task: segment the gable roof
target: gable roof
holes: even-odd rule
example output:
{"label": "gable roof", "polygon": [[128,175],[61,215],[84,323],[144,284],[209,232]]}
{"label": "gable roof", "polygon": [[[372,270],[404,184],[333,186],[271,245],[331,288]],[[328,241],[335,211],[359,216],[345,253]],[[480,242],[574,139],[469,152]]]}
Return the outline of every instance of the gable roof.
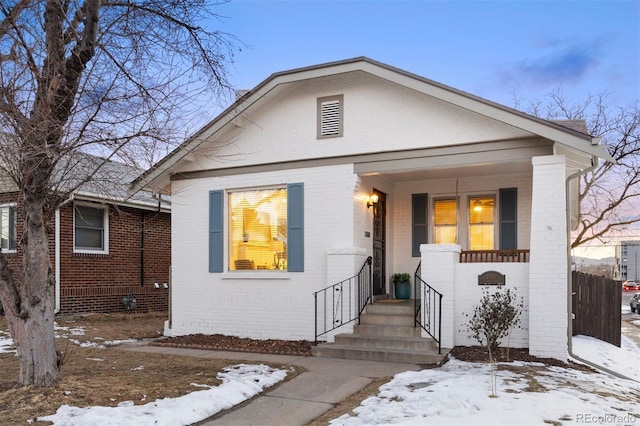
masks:
{"label": "gable roof", "polygon": [[274,73],[253,89],[245,93],[230,106],[160,161],[139,176],[132,184],[132,191],[138,191],[159,180],[168,185],[170,168],[191,153],[209,137],[227,125],[274,89],[280,85],[308,79],[328,76],[357,71],[362,71],[396,83],[470,111],[486,116],[512,126],[543,137],[569,147],[609,161],[614,161],[599,144],[600,138],[588,135],[585,128],[571,124],[555,122],[542,119],[459,90],[420,76],[365,57],[358,57],[350,59],[300,68]]}
{"label": "gable roof", "polygon": [[[53,181],[56,182],[56,187],[52,189],[61,193],[69,193],[72,199],[120,205],[149,210],[157,210],[168,211],[168,197],[159,199],[150,192],[143,190],[133,193],[129,192],[131,182],[142,173],[142,169],[112,160],[81,152],[76,152],[71,155],[61,158],[54,171]],[[0,193],[6,193],[19,191],[14,182],[4,174],[0,173]],[[87,175],[91,175],[90,179],[86,179]]]}
{"label": "gable roof", "polygon": [[[72,157],[66,159],[60,169],[68,172],[58,180],[62,190],[73,188],[73,198],[77,199],[90,200],[97,202],[106,202],[131,207],[166,211],[169,207],[167,197],[157,198],[149,191],[141,190],[129,194],[130,183],[143,171],[139,168],[112,160],[76,151]],[[93,173],[90,179],[85,182],[81,181],[81,176]],[[83,169],[88,173],[82,173]]]}

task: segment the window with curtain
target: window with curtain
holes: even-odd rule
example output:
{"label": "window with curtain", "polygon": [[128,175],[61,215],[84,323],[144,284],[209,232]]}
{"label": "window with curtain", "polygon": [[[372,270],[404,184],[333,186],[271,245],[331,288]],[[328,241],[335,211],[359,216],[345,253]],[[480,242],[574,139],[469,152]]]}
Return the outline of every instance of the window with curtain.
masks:
{"label": "window with curtain", "polygon": [[457,243],[457,199],[439,199],[434,201],[434,243],[439,244],[453,244]]}
{"label": "window with curtain", "polygon": [[287,188],[265,189],[233,192],[229,192],[229,270],[287,270]]}
{"label": "window with curtain", "polygon": [[469,197],[469,245],[470,250],[494,250],[494,221],[495,201],[494,197],[488,196],[480,197]]}
{"label": "window with curtain", "polygon": [[17,234],[16,230],[17,226],[17,211],[15,206],[0,206],[0,246],[3,251],[10,252],[16,250],[17,242]]}

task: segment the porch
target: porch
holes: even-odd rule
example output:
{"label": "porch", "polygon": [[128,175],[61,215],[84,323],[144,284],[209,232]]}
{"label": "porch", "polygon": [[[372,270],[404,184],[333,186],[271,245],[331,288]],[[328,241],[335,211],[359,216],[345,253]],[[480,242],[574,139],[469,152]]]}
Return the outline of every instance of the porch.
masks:
{"label": "porch", "polygon": [[[478,276],[490,268],[493,272],[506,269],[510,278],[524,283],[528,274],[529,250],[497,250],[463,251],[448,245],[424,245],[422,260],[429,271],[431,265],[446,266],[431,249],[442,249],[446,252],[452,247],[457,255],[450,258],[453,268],[451,277],[461,277],[460,281],[452,279],[453,287],[447,289],[446,297],[428,283],[428,276],[422,273],[422,263],[414,273],[414,293],[418,298],[406,300],[374,297],[371,269],[371,257],[367,258],[359,272],[354,276],[314,293],[316,318],[316,346],[312,349],[315,356],[435,365],[441,362],[454,345],[474,345],[478,343],[465,341],[464,322],[456,321],[457,336],[448,323],[452,318],[460,317],[456,313],[470,312],[481,297],[481,289],[477,289]],[[513,346],[521,347],[522,338],[514,336]],[[325,343],[318,344],[318,338],[326,339]]]}

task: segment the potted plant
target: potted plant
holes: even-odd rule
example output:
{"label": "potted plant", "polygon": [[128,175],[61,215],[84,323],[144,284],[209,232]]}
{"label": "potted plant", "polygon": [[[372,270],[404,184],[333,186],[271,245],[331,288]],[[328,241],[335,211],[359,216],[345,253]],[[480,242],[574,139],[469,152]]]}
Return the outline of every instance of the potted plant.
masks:
{"label": "potted plant", "polygon": [[396,273],[392,275],[391,280],[394,285],[394,291],[396,299],[409,299],[411,294],[410,279],[410,273]]}

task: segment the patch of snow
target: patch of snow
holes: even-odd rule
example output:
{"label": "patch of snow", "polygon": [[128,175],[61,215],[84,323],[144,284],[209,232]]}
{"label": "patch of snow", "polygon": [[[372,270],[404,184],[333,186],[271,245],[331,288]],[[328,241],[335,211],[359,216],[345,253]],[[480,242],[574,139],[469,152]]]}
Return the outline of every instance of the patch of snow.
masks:
{"label": "patch of snow", "polygon": [[[393,380],[380,387],[378,395],[366,399],[354,410],[355,416],[346,414],[329,422],[333,426],[379,425],[383,424],[414,425],[541,425],[548,423],[561,424],[640,424],[639,404],[640,383],[603,373],[590,373],[569,368],[553,367],[542,369],[535,363],[520,363],[500,364],[496,373],[497,397],[491,397],[491,365],[481,363],[470,363],[452,359],[440,368],[397,374]],[[632,374],[640,380],[640,362],[637,355],[640,348],[623,335],[622,348],[589,337],[577,336],[573,338],[574,353],[614,371],[628,375]]]}
{"label": "patch of snow", "polygon": [[81,408],[64,405],[59,408],[55,414],[38,418],[39,421],[51,421],[53,425],[82,426],[89,424],[99,424],[103,426],[128,424],[143,425],[183,426],[195,423],[205,419],[222,410],[230,408],[258,394],[265,388],[273,385],[284,379],[287,374],[285,370],[274,369],[265,365],[255,365],[241,364],[227,368],[217,376],[224,383],[210,389],[193,392],[178,398],[164,398],[142,405],[134,405],[129,401],[122,402],[116,407],[89,407]]}
{"label": "patch of snow", "polygon": [[4,331],[0,331],[0,353],[12,353],[16,352],[15,349],[13,341],[9,333]]}

